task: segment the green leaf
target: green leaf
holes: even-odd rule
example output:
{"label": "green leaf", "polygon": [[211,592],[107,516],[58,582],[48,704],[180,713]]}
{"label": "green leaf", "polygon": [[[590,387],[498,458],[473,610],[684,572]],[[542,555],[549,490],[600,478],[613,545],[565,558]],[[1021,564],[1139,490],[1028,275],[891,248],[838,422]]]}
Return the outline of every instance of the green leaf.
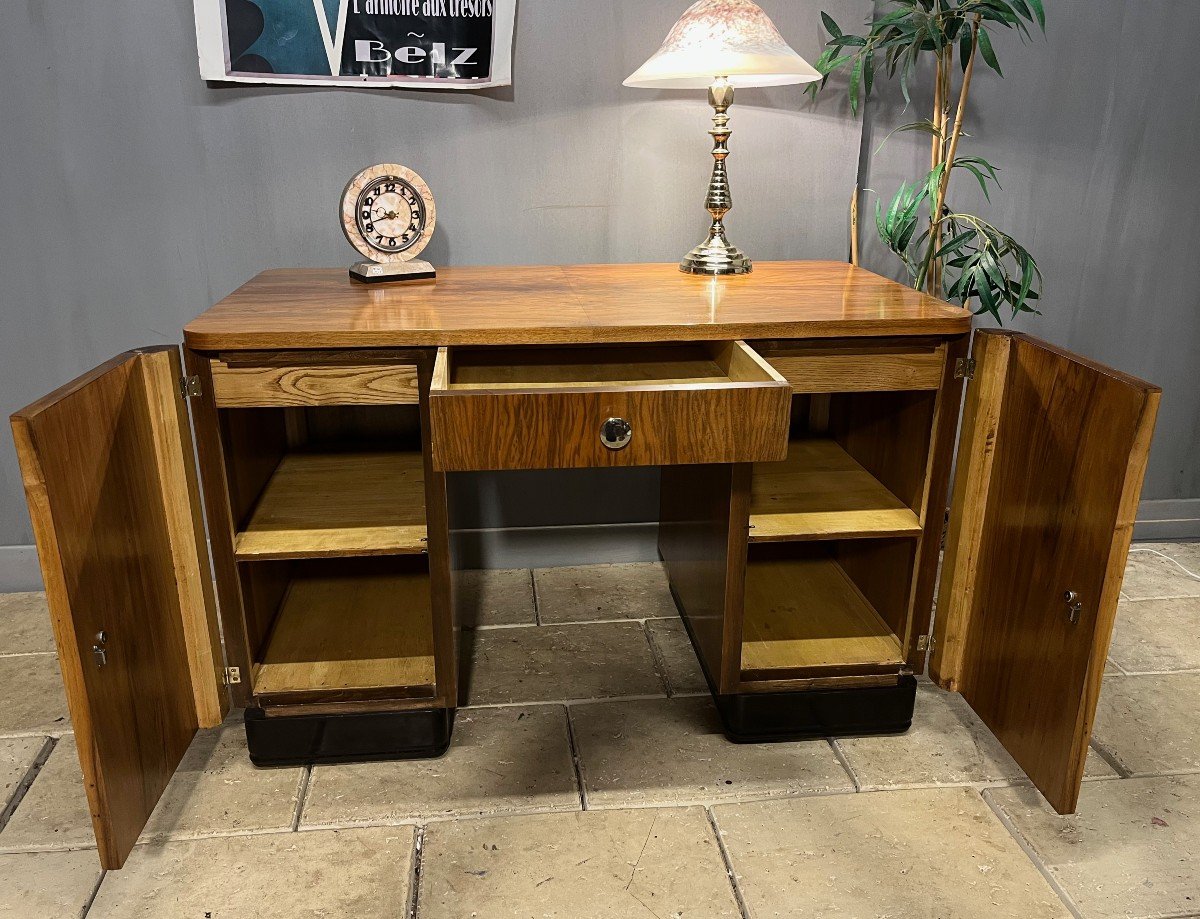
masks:
{"label": "green leaf", "polygon": [[991,252],[985,251],[981,259],[980,263],[984,271],[996,290],[1002,292],[1007,292],[1008,281],[995,257]]}
{"label": "green leaf", "polygon": [[889,13],[874,22],[872,28],[873,31],[881,31],[888,26],[901,22],[913,14],[912,8],[903,8]]}
{"label": "green leaf", "polygon": [[972,34],[971,30],[965,30],[960,38],[959,52],[960,56],[960,64],[963,71],[965,73],[974,50],[974,46]]}
{"label": "green leaf", "polygon": [[990,202],[990,194],[984,174],[976,167],[972,165],[966,164],[961,160],[956,160],[955,166],[967,169],[975,175],[987,200]]}
{"label": "green leaf", "polygon": [[1020,312],[1028,297],[1031,289],[1034,276],[1034,265],[1031,257],[1025,252],[1024,256],[1021,260],[1022,264],[1022,278],[1017,300],[1014,306],[1014,312]]}
{"label": "green leaf", "polygon": [[864,47],[867,43],[867,39],[861,36],[844,34],[831,38],[827,45],[835,47],[853,46],[854,47]]}
{"label": "green leaf", "polygon": [[852,113],[857,115],[859,107],[859,93],[863,67],[863,58],[859,57],[855,61],[851,74],[849,89],[849,96]]}
{"label": "green leaf", "polygon": [[884,145],[894,134],[903,132],[920,131],[942,139],[942,133],[931,120],[926,119],[921,121],[905,124],[900,126],[888,133],[880,143],[875,152],[877,155]]}
{"label": "green leaf", "polygon": [[840,37],[843,33],[841,29],[828,13],[822,11],[820,14],[822,22],[830,35],[834,37]]}
{"label": "green leaf", "polygon": [[977,269],[974,273],[976,291],[984,309],[995,317],[998,322],[1002,323],[999,312],[998,305],[985,273],[982,269]]}
{"label": "green leaf", "polygon": [[943,163],[931,170],[926,179],[926,192],[930,200],[931,218],[935,220],[940,216],[932,213],[932,209],[936,206],[937,199],[942,177],[947,164]]}
{"label": "green leaf", "polygon": [[978,36],[980,50],[984,59],[993,70],[1003,77],[1003,73],[998,63],[990,38],[986,29],[980,29]]}
{"label": "green leaf", "polygon": [[1033,10],[1036,16],[1038,22],[1043,31],[1045,31],[1046,19],[1042,0],[1028,0],[1029,5]]}
{"label": "green leaf", "polygon": [[959,234],[952,239],[935,252],[934,259],[939,260],[959,249],[968,242],[976,237],[976,231],[972,229]]}

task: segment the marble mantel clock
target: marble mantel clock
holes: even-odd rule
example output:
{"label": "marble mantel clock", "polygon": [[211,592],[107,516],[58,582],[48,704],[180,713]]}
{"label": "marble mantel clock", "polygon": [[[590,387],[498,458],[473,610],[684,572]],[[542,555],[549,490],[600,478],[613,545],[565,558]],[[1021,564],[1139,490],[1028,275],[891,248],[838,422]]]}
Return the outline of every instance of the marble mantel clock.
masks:
{"label": "marble mantel clock", "polygon": [[428,185],[416,172],[400,164],[382,163],[366,168],[353,177],[345,188],[341,203],[341,224],[348,241],[366,259],[351,266],[349,270],[352,278],[365,283],[424,280],[436,278],[436,271],[430,263],[417,258],[430,241],[436,225],[436,204]]}

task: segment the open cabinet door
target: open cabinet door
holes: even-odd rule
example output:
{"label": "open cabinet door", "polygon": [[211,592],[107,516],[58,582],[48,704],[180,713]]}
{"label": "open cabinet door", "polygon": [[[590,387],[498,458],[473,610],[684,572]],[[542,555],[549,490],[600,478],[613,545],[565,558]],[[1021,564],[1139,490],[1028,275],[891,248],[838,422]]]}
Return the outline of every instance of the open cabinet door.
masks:
{"label": "open cabinet door", "polygon": [[937,612],[931,674],[937,683],[962,695],[1059,813],[1075,811],[1161,390],[1022,334],[986,330],[976,334],[973,353],[977,368],[968,390]]}
{"label": "open cabinet door", "polygon": [[168,347],[125,353],[13,416],[12,424],[43,573],[65,687],[101,861],[105,868],[121,868],[198,727],[219,724],[228,706],[222,687],[220,653],[212,585],[206,561],[190,432],[180,390],[181,368],[178,349]]}

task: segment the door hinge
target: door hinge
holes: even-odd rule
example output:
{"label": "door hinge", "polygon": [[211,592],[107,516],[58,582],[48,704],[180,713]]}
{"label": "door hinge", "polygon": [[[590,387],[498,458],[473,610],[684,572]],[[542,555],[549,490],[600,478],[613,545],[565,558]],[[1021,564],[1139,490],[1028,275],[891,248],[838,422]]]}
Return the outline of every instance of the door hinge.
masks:
{"label": "door hinge", "polygon": [[933,651],[936,645],[936,640],[931,635],[923,635],[918,638],[917,645],[917,651]]}
{"label": "door hinge", "polygon": [[972,380],[975,378],[976,366],[976,360],[973,358],[957,358],[955,364],[954,379],[961,379]]}
{"label": "door hinge", "polygon": [[225,681],[225,685],[236,685],[241,683],[241,673],[239,667],[226,667],[224,671]]}
{"label": "door hinge", "polygon": [[194,398],[202,395],[202,384],[199,376],[193,375],[191,376],[185,376],[180,379],[180,391],[183,398]]}

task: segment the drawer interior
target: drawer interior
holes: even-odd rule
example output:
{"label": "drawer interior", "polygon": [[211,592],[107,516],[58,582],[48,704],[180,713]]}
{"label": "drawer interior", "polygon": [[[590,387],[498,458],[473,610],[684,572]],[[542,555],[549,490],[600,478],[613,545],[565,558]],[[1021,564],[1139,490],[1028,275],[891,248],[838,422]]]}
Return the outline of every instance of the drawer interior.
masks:
{"label": "drawer interior", "polygon": [[684,384],[720,385],[736,382],[772,382],[776,379],[766,365],[754,356],[744,344],[735,342],[715,342],[659,345],[634,345],[468,349],[449,349],[446,358],[446,388],[451,391],[494,390],[512,389],[521,390]]}
{"label": "drawer interior", "polygon": [[751,545],[747,565],[741,666],[743,679],[754,680],[829,675],[897,672],[904,662],[902,647],[916,543],[906,539],[872,539]]}

